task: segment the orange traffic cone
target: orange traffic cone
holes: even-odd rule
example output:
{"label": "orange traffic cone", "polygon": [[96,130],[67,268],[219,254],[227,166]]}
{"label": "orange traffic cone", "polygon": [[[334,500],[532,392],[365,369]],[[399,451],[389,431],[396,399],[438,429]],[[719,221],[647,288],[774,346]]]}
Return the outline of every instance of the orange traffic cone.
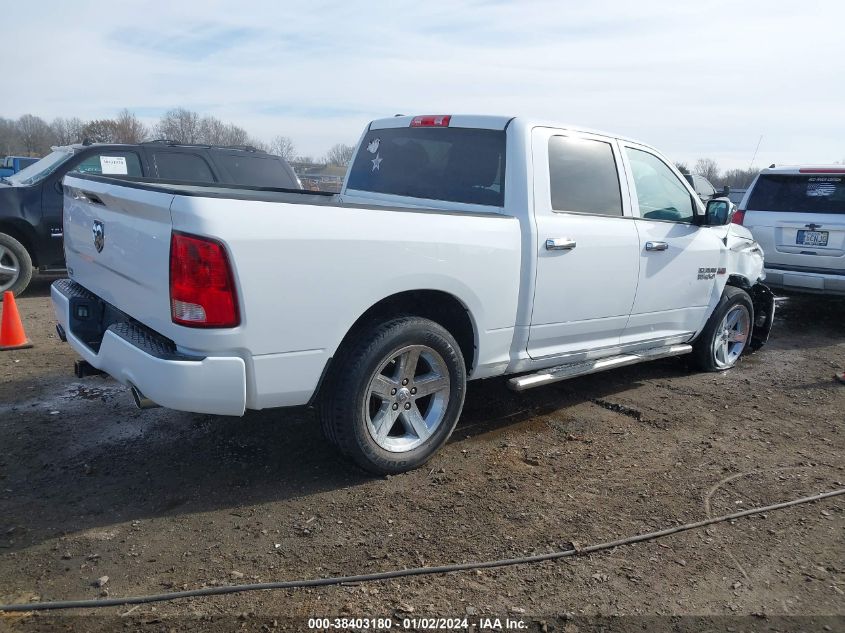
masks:
{"label": "orange traffic cone", "polygon": [[0,351],[13,350],[32,347],[32,344],[26,336],[20,316],[12,292],[6,291],[3,296],[2,321],[0,321]]}

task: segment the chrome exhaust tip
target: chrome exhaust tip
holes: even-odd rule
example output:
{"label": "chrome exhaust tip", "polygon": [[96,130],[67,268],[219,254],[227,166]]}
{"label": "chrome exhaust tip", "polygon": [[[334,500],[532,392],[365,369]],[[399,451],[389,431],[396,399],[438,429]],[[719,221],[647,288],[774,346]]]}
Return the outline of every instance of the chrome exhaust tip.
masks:
{"label": "chrome exhaust tip", "polygon": [[137,408],[142,410],[156,408],[161,406],[156,403],[147,397],[134,386],[131,386],[130,389],[134,402]]}

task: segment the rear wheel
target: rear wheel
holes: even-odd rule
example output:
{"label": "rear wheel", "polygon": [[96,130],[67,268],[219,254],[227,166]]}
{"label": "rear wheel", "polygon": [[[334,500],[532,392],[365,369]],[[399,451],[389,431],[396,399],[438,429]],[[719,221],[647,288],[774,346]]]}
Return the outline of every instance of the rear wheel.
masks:
{"label": "rear wheel", "polygon": [[747,348],[750,340],[754,313],[752,300],[744,290],[731,286],[727,286],[720,301],[693,347],[693,355],[698,366],[705,371],[723,371],[735,366]]}
{"label": "rear wheel", "polygon": [[465,364],[457,343],[450,333],[437,323],[417,317],[403,317],[369,328],[335,359],[330,377],[323,389],[320,406],[320,418],[325,435],[345,455],[367,470],[381,474],[393,474],[413,469],[425,463],[449,437],[458,419],[463,405],[466,380]]}
{"label": "rear wheel", "polygon": [[7,234],[0,233],[0,301],[3,292],[10,291],[16,296],[22,293],[30,283],[33,272],[33,265],[29,254],[26,249],[19,241]]}

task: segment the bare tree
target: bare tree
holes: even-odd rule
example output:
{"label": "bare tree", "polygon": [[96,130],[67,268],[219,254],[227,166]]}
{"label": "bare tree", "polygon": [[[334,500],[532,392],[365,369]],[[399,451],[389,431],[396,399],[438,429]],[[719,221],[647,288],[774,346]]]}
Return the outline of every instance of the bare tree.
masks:
{"label": "bare tree", "polygon": [[283,135],[277,135],[270,141],[269,148],[270,153],[281,157],[289,162],[294,161],[296,154],[296,148],[291,138]]}
{"label": "bare tree", "polygon": [[38,156],[42,156],[49,153],[51,145],[54,143],[53,134],[49,125],[42,118],[29,114],[25,114],[19,118],[16,125],[18,132],[21,151],[29,155]]}
{"label": "bare tree", "polygon": [[254,148],[259,151],[270,153],[270,145],[261,140],[256,138],[251,137],[247,139],[246,145]]}
{"label": "bare tree", "polygon": [[19,134],[16,122],[13,120],[0,117],[0,157],[13,154],[17,152],[20,145]]}
{"label": "bare tree", "polygon": [[225,130],[221,144],[229,146],[244,145],[249,144],[250,140],[248,133],[242,128],[233,124],[226,124]]}
{"label": "bare tree", "polygon": [[683,174],[689,174],[690,172],[688,165],[684,162],[676,161],[674,164],[679,171]]}
{"label": "bare tree", "polygon": [[701,158],[696,161],[693,171],[695,173],[702,176],[712,183],[719,181],[719,167],[715,160],[708,158]]}
{"label": "bare tree", "polygon": [[90,121],[83,127],[83,138],[88,141],[98,143],[112,143],[117,142],[117,129],[115,121],[111,119],[100,119]]}
{"label": "bare tree", "polygon": [[201,134],[201,123],[199,115],[195,112],[190,111],[184,108],[176,108],[170,110],[163,115],[155,129],[155,133],[158,138],[172,140],[181,143],[195,143],[200,142]]}
{"label": "bare tree", "polygon": [[225,124],[220,120],[211,116],[206,116],[201,119],[199,123],[199,141],[212,145],[220,145],[224,144],[223,138],[225,134]]}
{"label": "bare tree", "polygon": [[114,138],[113,142],[120,143],[136,144],[145,140],[148,136],[148,131],[145,125],[128,109],[124,108],[113,121],[114,125]]}
{"label": "bare tree", "polygon": [[721,177],[719,184],[719,186],[727,185],[733,188],[746,188],[750,185],[754,178],[759,173],[759,169],[735,169],[727,170]]}
{"label": "bare tree", "polygon": [[66,145],[83,142],[83,130],[86,123],[77,117],[69,118],[64,118],[58,117],[50,125],[56,144],[61,145]]}
{"label": "bare tree", "polygon": [[354,147],[343,144],[336,144],[328,151],[325,157],[325,162],[328,164],[340,166],[347,166],[352,159],[354,150]]}
{"label": "bare tree", "polygon": [[242,128],[233,124],[228,124],[213,116],[206,116],[199,120],[199,133],[197,142],[211,145],[226,146],[245,145],[250,143],[249,134]]}

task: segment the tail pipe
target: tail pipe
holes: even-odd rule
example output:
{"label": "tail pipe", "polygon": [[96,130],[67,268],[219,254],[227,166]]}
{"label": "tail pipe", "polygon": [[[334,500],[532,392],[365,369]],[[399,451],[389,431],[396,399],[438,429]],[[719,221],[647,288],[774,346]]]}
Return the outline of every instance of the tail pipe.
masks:
{"label": "tail pipe", "polygon": [[160,406],[156,403],[147,397],[138,389],[134,386],[131,386],[130,390],[135,404],[137,408],[142,410],[156,408]]}

